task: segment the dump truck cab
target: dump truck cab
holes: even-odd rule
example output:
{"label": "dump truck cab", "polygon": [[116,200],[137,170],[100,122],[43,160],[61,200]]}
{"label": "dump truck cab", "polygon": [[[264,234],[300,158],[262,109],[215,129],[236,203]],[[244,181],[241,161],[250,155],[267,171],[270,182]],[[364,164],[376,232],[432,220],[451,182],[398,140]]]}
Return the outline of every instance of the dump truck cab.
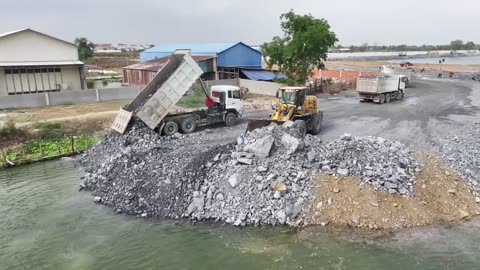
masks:
{"label": "dump truck cab", "polygon": [[220,85],[216,86],[211,86],[211,97],[214,103],[214,108],[218,110],[235,113],[237,117],[241,117],[243,114],[243,97],[239,87],[228,85]]}

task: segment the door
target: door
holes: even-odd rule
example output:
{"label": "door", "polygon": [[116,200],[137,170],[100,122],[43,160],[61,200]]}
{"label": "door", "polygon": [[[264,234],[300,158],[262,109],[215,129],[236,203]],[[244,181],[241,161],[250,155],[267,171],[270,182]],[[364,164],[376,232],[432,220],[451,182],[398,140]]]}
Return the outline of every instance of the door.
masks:
{"label": "door", "polygon": [[229,109],[235,109],[241,115],[243,111],[243,102],[240,91],[239,89],[231,89],[233,90],[228,90],[226,105],[226,108]]}

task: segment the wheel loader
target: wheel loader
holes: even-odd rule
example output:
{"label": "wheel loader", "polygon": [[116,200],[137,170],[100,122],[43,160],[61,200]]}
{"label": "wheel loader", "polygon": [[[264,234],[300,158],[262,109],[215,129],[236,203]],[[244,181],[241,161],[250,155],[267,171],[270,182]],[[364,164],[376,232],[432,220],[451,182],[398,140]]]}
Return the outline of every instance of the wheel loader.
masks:
{"label": "wheel loader", "polygon": [[293,87],[282,87],[277,92],[278,103],[271,108],[274,110],[269,119],[250,119],[247,128],[247,132],[269,125],[273,122],[275,123],[282,124],[288,121],[303,121],[306,125],[306,132],[313,134],[318,134],[320,131],[323,118],[323,112],[318,109],[318,99],[314,96],[307,95],[308,88],[301,86],[295,86]]}

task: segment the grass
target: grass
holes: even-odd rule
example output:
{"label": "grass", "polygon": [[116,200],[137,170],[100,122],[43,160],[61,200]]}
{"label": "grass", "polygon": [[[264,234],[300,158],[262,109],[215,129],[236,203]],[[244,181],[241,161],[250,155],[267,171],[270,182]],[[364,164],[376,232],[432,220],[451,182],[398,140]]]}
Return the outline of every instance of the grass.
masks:
{"label": "grass", "polygon": [[192,93],[192,94],[187,96],[183,96],[177,104],[177,106],[185,108],[196,108],[205,107],[205,97],[206,99],[204,92],[199,88],[193,88]]}

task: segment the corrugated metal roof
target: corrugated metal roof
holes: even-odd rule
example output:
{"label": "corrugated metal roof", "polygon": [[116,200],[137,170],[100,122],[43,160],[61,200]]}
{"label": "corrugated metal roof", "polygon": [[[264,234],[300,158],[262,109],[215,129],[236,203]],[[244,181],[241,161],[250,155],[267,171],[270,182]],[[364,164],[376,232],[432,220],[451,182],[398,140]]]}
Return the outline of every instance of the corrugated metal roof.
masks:
{"label": "corrugated metal roof", "polygon": [[21,29],[8,32],[0,34],[0,38],[2,38],[11,35],[26,31],[30,31],[56,40],[66,43],[67,43],[71,45],[76,46],[74,43],[63,40],[50,35],[33,30],[29,28],[23,28],[25,29]]}
{"label": "corrugated metal roof", "polygon": [[[157,71],[168,61],[169,57],[163,57],[161,58],[160,58],[144,62],[145,63],[141,63],[130,65],[123,68],[125,69],[143,70],[152,71]],[[194,61],[199,62],[215,58],[217,58],[213,56],[192,56],[192,57]]]}
{"label": "corrugated metal roof", "polygon": [[157,46],[150,48],[144,52],[172,52],[178,49],[190,49],[192,52],[192,54],[216,54],[224,51],[242,42],[236,42],[232,43],[181,43],[161,44]]}
{"label": "corrugated metal roof", "polygon": [[80,61],[76,60],[77,61],[49,61],[29,62],[0,62],[0,66],[54,66],[73,65],[84,65],[84,63]]}

